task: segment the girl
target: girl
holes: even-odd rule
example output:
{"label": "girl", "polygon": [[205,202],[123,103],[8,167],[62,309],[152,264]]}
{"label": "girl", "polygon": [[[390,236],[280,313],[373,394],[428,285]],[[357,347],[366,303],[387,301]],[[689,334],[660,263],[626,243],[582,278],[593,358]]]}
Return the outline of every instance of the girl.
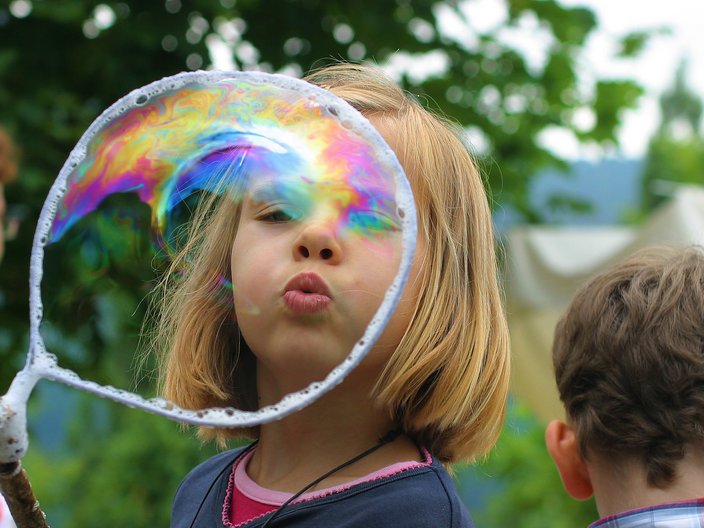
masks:
{"label": "girl", "polygon": [[[486,454],[494,444],[503,422],[509,375],[508,335],[499,291],[490,212],[482,181],[457,129],[429,112],[374,67],[340,64],[316,72],[305,79],[341,97],[366,116],[394,150],[413,187],[420,225],[414,261],[404,294],[388,326],[367,357],[343,382],[311,405],[279,421],[248,430],[201,429],[201,437],[220,441],[244,435],[258,440],[247,448],[224,452],[195,468],[181,483],[174,502],[171,527],[207,526],[252,528],[265,526],[412,527],[466,527],[472,525],[444,466]],[[396,268],[326,227],[268,209],[252,198],[245,201],[235,220],[216,214],[200,240],[183,250],[199,251],[190,268],[180,272],[177,285],[167,286],[157,339],[168,349],[161,378],[165,397],[188,409],[230,405],[249,410],[278,401],[283,395],[323,376],[340,358],[337,350],[349,350],[343,326],[332,316],[323,324],[299,324],[303,316],[340,308],[334,294],[355,281],[363,281],[370,293],[381,296]],[[314,302],[291,293],[287,310],[301,316],[286,319],[267,309],[267,295],[281,267],[298,270],[296,288],[316,291]],[[208,286],[213,270],[247,291],[235,292],[232,304],[213,298]],[[352,299],[345,307],[352,321],[368,321],[368,308]],[[255,318],[245,307],[255,297],[260,310]],[[295,348],[304,341],[305,350]]]}

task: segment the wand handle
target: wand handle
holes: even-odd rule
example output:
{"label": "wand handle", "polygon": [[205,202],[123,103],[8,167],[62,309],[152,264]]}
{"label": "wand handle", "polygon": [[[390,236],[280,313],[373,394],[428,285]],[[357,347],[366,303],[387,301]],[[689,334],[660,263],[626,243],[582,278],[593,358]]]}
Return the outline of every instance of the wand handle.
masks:
{"label": "wand handle", "polygon": [[46,517],[34,495],[31,485],[27,476],[19,461],[0,465],[0,489],[7,503],[14,521],[18,528],[49,528]]}

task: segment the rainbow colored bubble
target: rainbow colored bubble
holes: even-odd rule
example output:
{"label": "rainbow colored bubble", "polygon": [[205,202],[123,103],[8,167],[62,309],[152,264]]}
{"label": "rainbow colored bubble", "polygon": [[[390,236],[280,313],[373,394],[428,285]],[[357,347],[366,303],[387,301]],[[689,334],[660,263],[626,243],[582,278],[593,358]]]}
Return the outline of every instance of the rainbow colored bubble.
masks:
{"label": "rainbow colored bubble", "polygon": [[157,233],[163,234],[169,223],[170,215],[179,204],[197,192],[227,194],[236,201],[253,182],[264,182],[269,192],[301,212],[306,211],[302,204],[319,203],[324,200],[334,204],[334,220],[339,228],[365,234],[397,229],[400,224],[394,196],[395,187],[388,161],[379,158],[377,145],[371,144],[358,128],[340,118],[337,107],[320,103],[316,97],[266,82],[259,82],[248,76],[203,83],[195,82],[138,99],[135,105],[113,119],[105,121],[86,144],[84,157],[68,176],[66,191],[57,204],[57,211],[50,229],[48,243],[56,242],[80,220],[96,211],[107,196],[118,193],[133,193],[151,209],[151,222]]}
{"label": "rainbow colored bubble", "polygon": [[[19,373],[11,389],[13,400],[25,402],[35,383],[41,378],[53,380],[182,422],[204,426],[249,427],[279,419],[305,407],[340,383],[366,356],[384,330],[398,304],[411,267],[417,231],[416,209],[410,185],[393,151],[365,117],[340,98],[323,89],[293,78],[262,72],[184,72],[144,86],[121,98],[98,117],[82,136],[62,168],[45,201],[37,224],[30,262],[30,341],[25,368]],[[56,304],[54,297],[41,298],[46,256],[63,258],[74,249],[79,258],[93,260],[106,273],[115,272],[114,261],[121,259],[131,266],[129,243],[142,250],[144,239],[121,236],[127,232],[156,234],[157,241],[167,241],[173,223],[188,222],[187,214],[203,195],[215,196],[214,206],[225,198],[271,200],[280,206],[276,213],[291,221],[324,210],[329,220],[347,236],[362,237],[363,246],[384,258],[384,248],[391,247],[400,260],[398,270],[365,331],[344,359],[323,378],[285,396],[277,403],[252,411],[233,408],[186,409],[159,398],[147,398],[125,390],[87,380],[60,365],[58,357],[47,347],[40,329],[44,319],[44,304]],[[217,302],[229,304],[238,288],[226,275],[217,275],[210,290]],[[258,307],[251,302],[250,313],[258,316]],[[48,251],[47,244],[57,244]]]}

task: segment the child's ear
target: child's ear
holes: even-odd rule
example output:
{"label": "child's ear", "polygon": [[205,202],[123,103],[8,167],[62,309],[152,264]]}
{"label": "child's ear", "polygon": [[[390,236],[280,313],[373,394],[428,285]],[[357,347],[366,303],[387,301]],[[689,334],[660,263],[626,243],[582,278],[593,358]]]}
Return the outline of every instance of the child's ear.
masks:
{"label": "child's ear", "polygon": [[553,420],[547,425],[545,438],[547,448],[558,470],[567,493],[577,500],[585,500],[590,498],[593,494],[592,482],[586,465],[580,455],[577,438],[574,430],[564,422],[557,420]]}

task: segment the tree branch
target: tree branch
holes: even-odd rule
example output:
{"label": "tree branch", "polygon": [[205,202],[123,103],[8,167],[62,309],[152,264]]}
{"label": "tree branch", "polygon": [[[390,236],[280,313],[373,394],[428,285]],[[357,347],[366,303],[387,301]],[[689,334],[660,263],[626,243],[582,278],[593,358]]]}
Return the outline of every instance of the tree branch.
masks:
{"label": "tree branch", "polygon": [[34,495],[28,476],[19,461],[0,465],[0,490],[5,498],[14,521],[18,528],[49,528],[46,517]]}

